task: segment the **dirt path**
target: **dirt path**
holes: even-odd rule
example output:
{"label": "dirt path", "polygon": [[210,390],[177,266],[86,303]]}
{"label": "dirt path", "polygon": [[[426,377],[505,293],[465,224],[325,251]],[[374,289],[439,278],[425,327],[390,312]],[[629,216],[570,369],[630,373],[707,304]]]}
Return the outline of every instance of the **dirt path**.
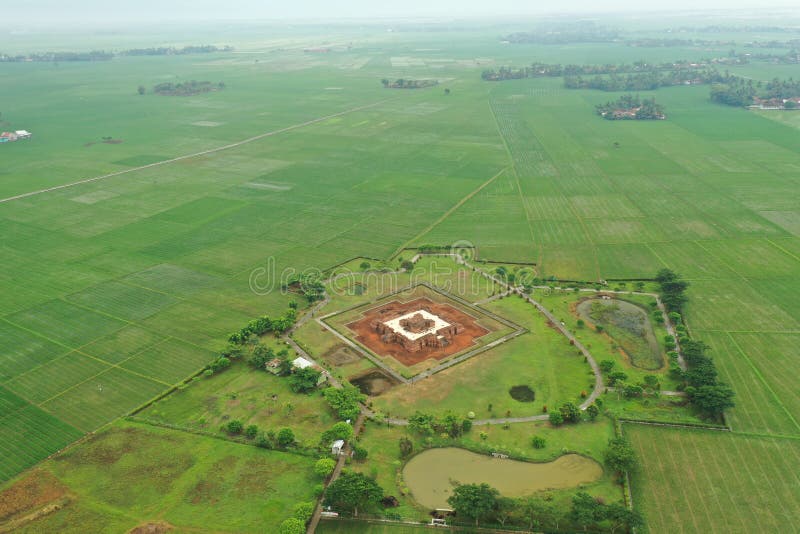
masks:
{"label": "dirt path", "polygon": [[212,154],[234,148],[262,139],[315,124],[327,120],[380,105],[387,100],[383,100],[374,103],[349,109],[344,111],[300,123],[254,136],[243,140],[219,147],[177,157],[137,167],[127,169],[107,174],[47,188],[29,192],[1,199],[0,204],[62,189],[70,188],[75,186],[98,181],[134,172],[201,156]]}
{"label": "dirt path", "polygon": [[[346,443],[344,448],[339,456],[335,467],[328,481],[325,485],[325,489],[338,478],[351,451],[351,444],[356,438],[362,430],[366,415],[362,412],[353,424],[353,437]],[[322,495],[318,500],[317,505],[307,528],[307,534],[313,534],[315,531],[321,518],[322,506],[324,499],[324,490]]]}

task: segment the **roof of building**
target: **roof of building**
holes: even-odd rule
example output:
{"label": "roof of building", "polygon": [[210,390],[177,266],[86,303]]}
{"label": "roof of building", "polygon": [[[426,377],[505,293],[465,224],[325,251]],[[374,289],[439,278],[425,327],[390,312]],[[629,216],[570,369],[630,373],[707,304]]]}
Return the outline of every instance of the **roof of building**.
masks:
{"label": "roof of building", "polygon": [[340,440],[335,440],[331,445],[332,448],[342,448],[344,445],[344,440],[338,439]]}
{"label": "roof of building", "polygon": [[300,369],[304,369],[313,366],[313,363],[306,359],[302,357],[299,357],[292,361],[292,366]]}

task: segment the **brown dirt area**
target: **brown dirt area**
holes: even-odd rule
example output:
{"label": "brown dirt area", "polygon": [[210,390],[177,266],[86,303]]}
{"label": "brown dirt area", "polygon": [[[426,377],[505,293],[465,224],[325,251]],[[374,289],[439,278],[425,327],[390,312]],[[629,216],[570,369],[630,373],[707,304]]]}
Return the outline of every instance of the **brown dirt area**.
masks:
{"label": "brown dirt area", "polygon": [[[409,367],[428,359],[440,360],[462,351],[475,343],[477,339],[489,333],[489,330],[478,324],[476,318],[448,304],[435,302],[428,298],[423,297],[407,302],[393,301],[376,308],[369,309],[363,314],[362,318],[348,324],[347,327],[356,334],[356,339],[375,353],[381,356],[391,356],[404,365]],[[380,334],[370,328],[370,323],[376,319],[383,321],[420,309],[424,309],[450,323],[460,323],[465,330],[454,337],[452,341],[448,346],[440,348],[429,347],[415,352],[409,352],[400,344],[383,342]]]}
{"label": "brown dirt area", "polygon": [[0,523],[20,514],[43,506],[65,497],[66,489],[54,476],[47,472],[37,470],[7,489],[0,493]]}
{"label": "brown dirt area", "polygon": [[128,531],[128,534],[164,534],[174,529],[174,527],[168,523],[161,521],[156,522],[151,522],[140,525]]}
{"label": "brown dirt area", "polygon": [[[362,357],[357,354],[354,350],[347,346],[342,344],[338,344],[322,356],[325,359],[337,366],[342,366],[360,361]],[[323,328],[326,332],[328,330]]]}

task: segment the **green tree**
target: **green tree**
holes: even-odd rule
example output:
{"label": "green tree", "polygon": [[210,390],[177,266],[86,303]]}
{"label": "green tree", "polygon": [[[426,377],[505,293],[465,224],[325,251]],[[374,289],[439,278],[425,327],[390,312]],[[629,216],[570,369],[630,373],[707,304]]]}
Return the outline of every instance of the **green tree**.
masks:
{"label": "green tree", "polygon": [[716,385],[705,385],[697,387],[690,386],[686,388],[686,392],[694,406],[708,416],[719,417],[726,409],[734,407],[735,404],[733,400],[735,393],[727,384],[718,384]]}
{"label": "green tree", "polygon": [[329,429],[323,432],[321,440],[324,446],[330,442],[339,439],[347,441],[353,436],[354,430],[352,426],[346,422],[341,421],[336,423]]}
{"label": "green tree", "polygon": [[573,496],[571,508],[569,514],[570,519],[580,526],[585,530],[590,526],[605,518],[604,507],[593,497],[585,492],[579,492]]}
{"label": "green tree", "polygon": [[432,436],[435,432],[434,427],[437,425],[436,418],[430,414],[417,411],[408,419],[408,429],[423,436]]}
{"label": "green tree", "polygon": [[606,519],[609,521],[611,533],[613,534],[619,529],[631,530],[640,528],[644,526],[644,521],[640,513],[635,510],[631,510],[625,506],[619,503],[612,503],[606,507],[605,512]]}
{"label": "green tree", "polygon": [[637,467],[637,460],[633,449],[628,440],[623,437],[616,437],[609,440],[608,447],[605,452],[605,461],[608,466],[618,473],[631,472],[635,471]]}
{"label": "green tree", "polygon": [[474,519],[476,527],[480,520],[488,516],[496,509],[499,492],[487,484],[483,483],[481,484],[468,484],[456,486],[451,496],[447,498],[448,503],[452,506],[459,516],[467,518]]}
{"label": "green tree", "polygon": [[354,420],[358,417],[361,408],[360,403],[366,399],[366,396],[359,391],[356,387],[349,385],[345,385],[341,388],[335,388],[331,387],[324,390],[324,396],[329,404],[338,414],[341,419],[349,419]]}
{"label": "green tree", "polygon": [[146,93],[146,89],[144,86],[140,85],[139,85],[137,89],[137,91],[139,95],[143,95]]}
{"label": "green tree", "polygon": [[564,418],[560,411],[550,411],[548,417],[550,424],[554,426],[559,426],[564,423]]}
{"label": "green tree", "polygon": [[249,439],[253,439],[257,437],[259,430],[257,425],[249,425],[245,428],[244,432],[245,436]]}
{"label": "green tree", "polygon": [[279,528],[279,534],[305,534],[306,530],[304,522],[294,517],[284,519]]}
{"label": "green tree", "polygon": [[587,407],[586,412],[590,420],[593,421],[597,418],[600,412],[599,408],[594,404],[591,404],[591,405]]}
{"label": "green tree", "polygon": [[564,421],[570,423],[576,423],[580,421],[581,417],[580,409],[574,403],[570,402],[565,402],[559,409],[560,412]]}
{"label": "green tree", "polygon": [[367,449],[356,444],[352,444],[353,455],[353,459],[359,461],[363,461],[367,458],[368,454]]}
{"label": "green tree", "polygon": [[239,420],[232,420],[225,424],[225,430],[228,434],[235,435],[241,434],[244,428],[243,423]]}
{"label": "green tree", "polygon": [[312,517],[315,507],[316,506],[314,502],[300,502],[295,505],[293,509],[293,516],[297,519],[301,521],[305,524]]}
{"label": "green tree", "polygon": [[337,509],[352,511],[357,518],[359,509],[365,509],[376,505],[383,497],[383,490],[375,480],[361,473],[351,472],[344,472],[329,486],[325,495],[327,503]]}
{"label": "green tree", "polygon": [[289,428],[283,428],[278,431],[276,439],[278,445],[282,448],[287,448],[295,443],[295,437],[293,431]]}
{"label": "green tree", "polygon": [[330,476],[335,468],[336,462],[334,459],[325,457],[327,458],[321,458],[315,463],[314,468],[314,472],[319,476],[324,479]]}
{"label": "green tree", "polygon": [[359,266],[362,271],[364,271],[368,270],[371,266],[370,262],[364,261],[362,262],[361,262]]}
{"label": "green tree", "polygon": [[289,385],[291,390],[296,393],[306,393],[316,389],[319,379],[322,373],[309,367],[301,369],[296,369],[288,378]]}
{"label": "green tree", "polygon": [[524,498],[520,504],[520,511],[525,519],[528,523],[528,530],[543,530],[548,528],[552,525],[558,531],[558,517],[554,505],[539,498],[530,496]]}

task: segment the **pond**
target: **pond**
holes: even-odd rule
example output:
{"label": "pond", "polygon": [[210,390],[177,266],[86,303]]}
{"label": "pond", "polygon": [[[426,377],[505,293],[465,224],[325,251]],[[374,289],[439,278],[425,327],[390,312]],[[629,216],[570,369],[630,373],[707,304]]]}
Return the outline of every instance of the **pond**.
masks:
{"label": "pond", "polygon": [[633,303],[619,299],[588,298],[580,302],[577,307],[577,312],[582,319],[594,325],[600,325],[613,340],[625,353],[633,366],[647,370],[657,370],[662,368],[664,361],[661,347],[655,333],[647,311],[643,308]]}
{"label": "pond", "polygon": [[396,380],[379,370],[371,370],[359,376],[347,379],[363,393],[369,396],[379,396],[398,384]]}
{"label": "pond", "polygon": [[403,478],[414,499],[421,504],[432,509],[449,507],[447,499],[456,483],[487,483],[498,490],[502,496],[513,497],[528,495],[538,491],[570,488],[596,481],[603,475],[602,467],[594,460],[575,454],[566,454],[548,463],[533,463],[499,458],[471,452],[464,449],[447,447],[427,450],[413,457],[403,469]]}

